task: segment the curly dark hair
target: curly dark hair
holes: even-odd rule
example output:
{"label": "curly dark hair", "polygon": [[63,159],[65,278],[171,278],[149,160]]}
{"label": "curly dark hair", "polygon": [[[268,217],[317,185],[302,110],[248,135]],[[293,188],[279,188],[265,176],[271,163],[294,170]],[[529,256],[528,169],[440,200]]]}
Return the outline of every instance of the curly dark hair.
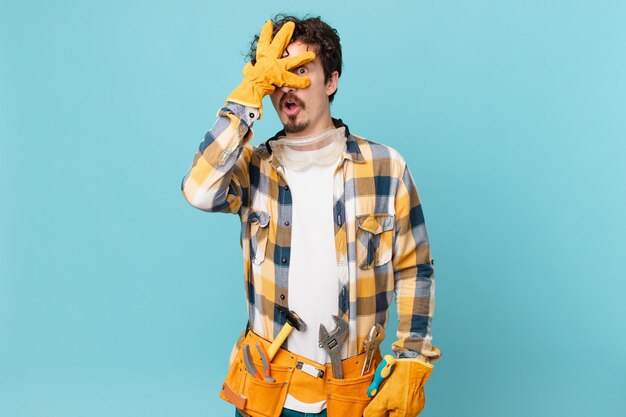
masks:
{"label": "curly dark hair", "polygon": [[[273,37],[286,22],[295,22],[295,28],[291,40],[296,42],[296,40],[314,47],[314,52],[320,57],[324,73],[325,82],[328,80],[333,71],[337,71],[339,76],[341,76],[342,68],[342,53],[341,49],[340,38],[336,30],[323,21],[319,17],[314,17],[306,16],[301,19],[290,15],[278,14],[272,20],[274,24]],[[247,58],[255,65],[256,51],[259,35],[255,35],[250,45],[250,49]],[[329,102],[333,101],[336,91],[329,96]]]}

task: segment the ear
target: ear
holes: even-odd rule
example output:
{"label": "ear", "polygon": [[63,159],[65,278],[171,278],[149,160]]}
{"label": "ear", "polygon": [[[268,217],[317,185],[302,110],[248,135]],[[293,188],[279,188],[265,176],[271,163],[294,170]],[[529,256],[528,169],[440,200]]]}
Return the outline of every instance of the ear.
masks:
{"label": "ear", "polygon": [[338,71],[333,71],[330,75],[326,83],[326,92],[327,96],[329,96],[334,93],[337,89],[338,85],[338,80],[339,76]]}

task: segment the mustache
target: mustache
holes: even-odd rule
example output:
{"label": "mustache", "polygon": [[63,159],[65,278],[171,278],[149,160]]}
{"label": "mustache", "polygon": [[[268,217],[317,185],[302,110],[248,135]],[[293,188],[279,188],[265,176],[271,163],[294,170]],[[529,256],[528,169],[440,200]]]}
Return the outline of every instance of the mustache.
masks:
{"label": "mustache", "polygon": [[286,101],[290,101],[296,104],[304,110],[305,106],[304,102],[297,97],[293,92],[286,92],[281,98],[279,102],[280,107],[284,106],[284,105]]}

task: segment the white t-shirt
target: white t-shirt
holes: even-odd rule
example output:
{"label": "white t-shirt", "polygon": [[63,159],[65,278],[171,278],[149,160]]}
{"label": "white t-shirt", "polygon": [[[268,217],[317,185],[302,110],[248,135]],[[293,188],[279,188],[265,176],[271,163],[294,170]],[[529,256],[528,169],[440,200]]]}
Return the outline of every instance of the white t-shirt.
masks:
{"label": "white t-shirt", "polygon": [[[324,349],[319,347],[319,328],[321,323],[331,332],[336,326],[331,315],[338,315],[338,300],[339,292],[333,217],[334,185],[334,174],[340,159],[338,154],[335,162],[328,165],[312,164],[303,169],[293,170],[284,165],[286,178],[292,194],[292,231],[288,302],[290,307],[300,316],[307,325],[306,331],[293,331],[288,338],[288,347],[290,351],[322,364],[330,362],[329,356]],[[320,413],[326,406],[325,400],[314,404],[301,402],[289,394],[283,407],[305,413]],[[316,151],[296,151],[300,152],[318,152]]]}

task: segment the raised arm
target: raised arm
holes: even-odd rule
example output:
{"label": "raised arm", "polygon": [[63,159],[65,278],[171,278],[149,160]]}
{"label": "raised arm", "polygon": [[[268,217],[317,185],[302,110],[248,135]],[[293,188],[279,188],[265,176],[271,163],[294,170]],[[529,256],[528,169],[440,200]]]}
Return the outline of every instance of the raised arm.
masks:
{"label": "raised arm", "polygon": [[248,166],[253,149],[248,144],[253,135],[251,128],[252,121],[257,118],[259,113],[258,109],[250,108],[234,103],[228,103],[218,113],[218,118],[213,127],[209,130],[195,155],[191,166],[184,178],[181,187],[184,197],[192,206],[208,212],[219,212],[238,213],[242,205],[246,203],[249,191]]}
{"label": "raised arm", "polygon": [[205,211],[236,213],[248,203],[249,191],[248,167],[252,154],[252,148],[248,143],[252,137],[251,124],[262,117],[262,100],[264,96],[273,92],[276,87],[288,86],[305,89],[310,83],[309,78],[299,76],[289,71],[313,60],[316,54],[309,51],[293,57],[283,57],[284,50],[288,46],[295,27],[293,22],[286,23],[273,36],[273,24],[270,19],[264,24],[259,37],[255,60],[246,64],[243,71],[243,79],[240,85],[229,95],[225,107],[219,111],[216,123],[206,136],[194,158],[191,167],[184,178],[181,186],[184,197],[191,205]]}

